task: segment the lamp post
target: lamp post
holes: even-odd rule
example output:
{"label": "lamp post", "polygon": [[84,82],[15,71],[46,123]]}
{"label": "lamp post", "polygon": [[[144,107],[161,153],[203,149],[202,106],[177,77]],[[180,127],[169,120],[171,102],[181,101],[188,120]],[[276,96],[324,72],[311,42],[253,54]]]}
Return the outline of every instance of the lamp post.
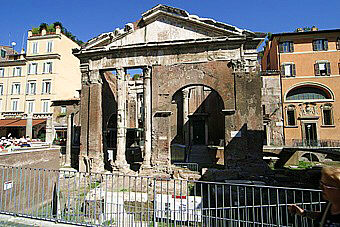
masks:
{"label": "lamp post", "polygon": [[[311,125],[309,124],[307,125],[308,137],[308,145],[310,148],[311,144],[311,134],[310,133],[311,129]],[[310,151],[309,155],[310,153],[310,162],[312,162],[312,154]]]}

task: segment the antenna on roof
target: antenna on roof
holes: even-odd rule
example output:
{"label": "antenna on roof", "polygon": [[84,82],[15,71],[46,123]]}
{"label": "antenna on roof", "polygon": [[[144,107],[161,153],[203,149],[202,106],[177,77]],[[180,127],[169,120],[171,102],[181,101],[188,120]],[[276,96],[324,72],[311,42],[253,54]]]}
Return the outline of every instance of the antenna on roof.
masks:
{"label": "antenna on roof", "polygon": [[27,33],[23,33],[22,42],[22,46],[21,50],[25,49],[24,48],[24,44],[25,40],[24,42],[25,34]]}

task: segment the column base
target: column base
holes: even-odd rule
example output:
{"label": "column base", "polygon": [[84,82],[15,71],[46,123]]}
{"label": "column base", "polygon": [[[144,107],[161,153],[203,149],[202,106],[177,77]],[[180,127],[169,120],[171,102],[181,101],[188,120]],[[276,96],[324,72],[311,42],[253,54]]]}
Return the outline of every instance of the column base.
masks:
{"label": "column base", "polygon": [[112,168],[112,172],[115,173],[131,175],[135,175],[137,173],[135,172],[134,171],[130,169],[130,165],[126,162],[119,162],[115,161],[117,162],[112,162],[111,164]]}

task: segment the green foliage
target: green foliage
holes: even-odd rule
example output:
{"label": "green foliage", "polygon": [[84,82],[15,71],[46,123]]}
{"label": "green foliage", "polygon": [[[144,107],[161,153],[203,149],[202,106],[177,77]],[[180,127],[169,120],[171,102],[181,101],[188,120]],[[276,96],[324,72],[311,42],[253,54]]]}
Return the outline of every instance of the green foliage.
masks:
{"label": "green foliage", "polygon": [[45,23],[41,23],[39,27],[33,27],[32,30],[32,34],[40,34],[43,29],[47,29],[45,30],[49,33],[52,33],[56,31],[56,27],[58,24],[61,28],[61,32],[66,36],[75,42],[79,45],[83,45],[85,43],[81,40],[80,40],[69,31],[65,28],[62,25],[62,23],[57,21],[49,25]]}
{"label": "green foliage", "polygon": [[140,79],[141,75],[139,74],[135,74],[134,73],[133,80],[137,80]]}
{"label": "green foliage", "polygon": [[39,27],[39,29],[40,33],[43,29],[46,29],[47,31],[48,24],[44,23],[41,23]]}
{"label": "green foliage", "polygon": [[299,163],[298,168],[301,169],[305,169],[312,168],[315,164],[312,162],[303,161],[299,161]]}
{"label": "green foliage", "polygon": [[32,28],[32,34],[40,34],[40,28],[39,27],[37,28]]}
{"label": "green foliage", "polygon": [[54,24],[51,24],[47,26],[47,32],[55,32],[56,31],[55,28]]}

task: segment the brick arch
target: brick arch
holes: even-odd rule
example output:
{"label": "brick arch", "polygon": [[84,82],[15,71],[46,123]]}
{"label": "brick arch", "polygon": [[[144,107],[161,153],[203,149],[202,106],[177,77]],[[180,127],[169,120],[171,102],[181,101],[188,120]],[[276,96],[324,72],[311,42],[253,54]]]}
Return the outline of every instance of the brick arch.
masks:
{"label": "brick arch", "polygon": [[[222,100],[223,104],[224,104],[223,99],[219,93],[213,88],[205,84],[195,83],[191,83],[193,84],[188,84],[183,87],[182,87],[178,90],[172,93],[171,98],[171,100],[173,100],[175,95],[179,92],[181,92],[183,89],[197,86],[201,86],[206,87],[211,89],[212,91],[217,93],[219,98]],[[224,105],[223,107],[224,110]]]}
{"label": "brick arch", "polygon": [[154,98],[153,106],[156,107],[156,106],[160,107],[171,101],[171,99],[176,92],[186,87],[198,85],[209,87],[220,95],[223,101],[225,109],[234,109],[234,77],[232,68],[228,65],[229,61],[214,61],[216,62],[211,62],[195,64],[188,64],[165,66],[154,66],[152,74],[152,86]]}

